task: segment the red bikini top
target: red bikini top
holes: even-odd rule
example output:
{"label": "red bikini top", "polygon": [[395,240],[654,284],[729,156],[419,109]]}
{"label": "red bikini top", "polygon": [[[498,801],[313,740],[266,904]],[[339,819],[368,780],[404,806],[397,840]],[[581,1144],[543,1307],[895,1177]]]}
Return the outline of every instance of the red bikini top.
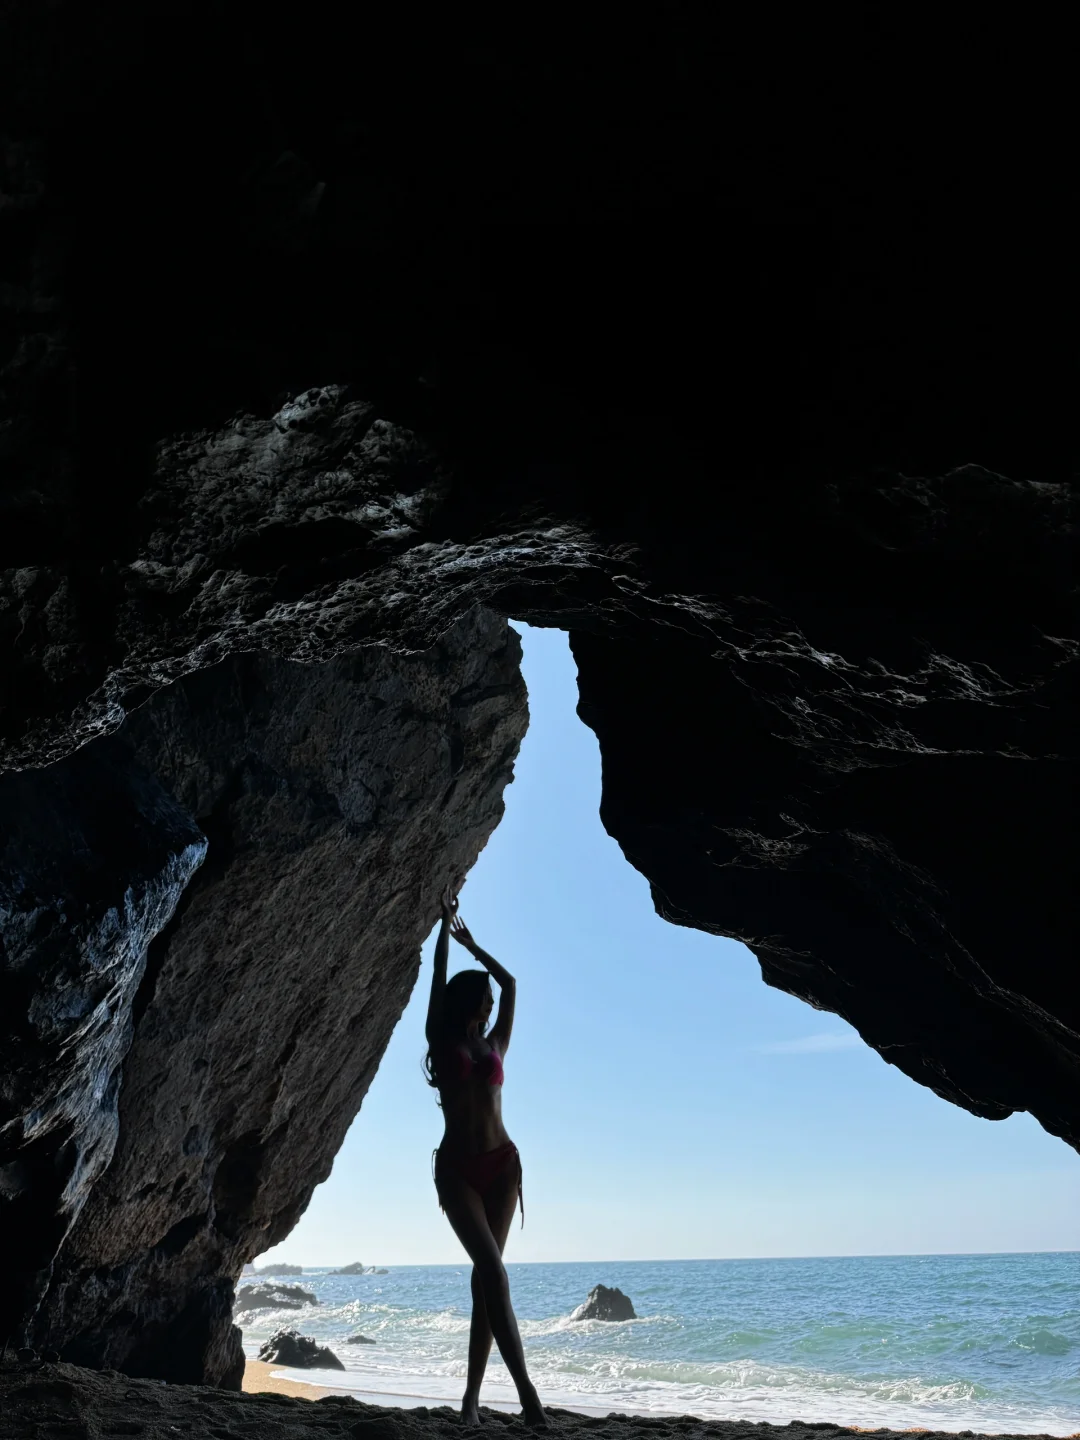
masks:
{"label": "red bikini top", "polygon": [[493,1046],[486,1055],[476,1062],[467,1052],[459,1048],[454,1051],[458,1067],[457,1074],[458,1079],[464,1081],[474,1074],[480,1079],[493,1086],[502,1086],[504,1082],[504,1072],[501,1056]]}

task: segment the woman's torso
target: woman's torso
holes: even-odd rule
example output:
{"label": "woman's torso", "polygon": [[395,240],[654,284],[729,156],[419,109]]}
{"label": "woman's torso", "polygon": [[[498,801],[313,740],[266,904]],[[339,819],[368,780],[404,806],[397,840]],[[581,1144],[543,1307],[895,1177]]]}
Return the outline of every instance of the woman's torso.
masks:
{"label": "woman's torso", "polygon": [[449,1047],[443,1053],[439,1070],[440,1090],[445,1126],[442,1146],[462,1154],[482,1154],[509,1142],[502,1118],[502,1057],[496,1047],[482,1041],[477,1044],[461,1044]]}

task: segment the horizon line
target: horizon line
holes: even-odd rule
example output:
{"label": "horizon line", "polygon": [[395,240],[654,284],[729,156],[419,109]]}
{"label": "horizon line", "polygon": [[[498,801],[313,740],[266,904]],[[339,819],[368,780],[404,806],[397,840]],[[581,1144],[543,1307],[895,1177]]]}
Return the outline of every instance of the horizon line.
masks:
{"label": "horizon line", "polygon": [[[581,1260],[506,1260],[506,1265],[549,1265],[554,1264],[585,1265],[714,1263],[734,1263],[761,1261],[823,1259],[948,1258],[979,1258],[1027,1255],[1080,1255],[1080,1248],[1074,1249],[1029,1249],[996,1251],[865,1252],[842,1254],[795,1254],[743,1256],[641,1257],[630,1259],[605,1258]],[[459,1261],[425,1262],[421,1261],[399,1262],[383,1261],[385,1268],[459,1268],[470,1263],[467,1256]],[[300,1261],[281,1259],[269,1264],[298,1265],[303,1269],[336,1269],[342,1267],[324,1263],[303,1265]],[[260,1257],[244,1264],[255,1266]]]}

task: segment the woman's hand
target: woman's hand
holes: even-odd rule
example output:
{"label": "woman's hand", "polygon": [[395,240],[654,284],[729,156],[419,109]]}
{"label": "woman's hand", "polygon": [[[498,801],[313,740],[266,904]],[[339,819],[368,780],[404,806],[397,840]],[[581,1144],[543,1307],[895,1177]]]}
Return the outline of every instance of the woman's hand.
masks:
{"label": "woman's hand", "polygon": [[441,898],[442,915],[444,924],[451,922],[456,915],[459,903],[456,892],[456,885],[447,885],[442,893]]}
{"label": "woman's hand", "polygon": [[454,939],[472,953],[475,954],[478,948],[468,928],[461,919],[455,915],[451,922],[451,933]]}

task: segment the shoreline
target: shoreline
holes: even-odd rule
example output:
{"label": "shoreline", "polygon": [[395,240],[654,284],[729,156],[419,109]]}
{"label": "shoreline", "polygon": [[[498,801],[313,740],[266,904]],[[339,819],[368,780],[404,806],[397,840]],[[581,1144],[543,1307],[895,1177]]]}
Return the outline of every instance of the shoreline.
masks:
{"label": "shoreline", "polygon": [[[353,1396],[365,1404],[385,1408],[409,1410],[419,1408],[456,1408],[460,1400],[449,1397],[434,1397],[414,1392],[391,1392],[365,1389],[357,1385],[329,1386],[281,1374],[287,1367],[249,1359],[246,1364],[242,1389],[246,1393],[278,1393],[301,1399],[314,1400],[332,1396]],[[604,1417],[612,1413],[607,1407],[584,1406],[560,1407],[570,1413],[593,1417]],[[515,1416],[520,1408],[516,1403],[485,1400],[481,1408]],[[639,1412],[644,1419],[657,1412]]]}
{"label": "shoreline", "polygon": [[[619,1410],[598,1406],[558,1404],[544,1407],[554,1414],[594,1421],[607,1419],[633,1426],[635,1420],[652,1428],[692,1422],[706,1430],[729,1433],[753,1426],[756,1432],[802,1428],[815,1432],[835,1432],[845,1435],[924,1435],[930,1437],[977,1437],[981,1440],[1005,1440],[1009,1432],[987,1432],[969,1429],[944,1431],[924,1426],[878,1427],[846,1422],[710,1419],[678,1412]],[[458,1400],[415,1393],[366,1390],[356,1385],[327,1386],[274,1373],[287,1368],[248,1359],[242,1388],[248,1393],[272,1392],[311,1402],[329,1397],[354,1398],[362,1405],[373,1410],[423,1411],[425,1416],[436,1410],[457,1410]],[[1021,1432],[1030,1440],[1080,1440],[1080,1430],[1069,1432]],[[518,1415],[519,1405],[500,1401],[485,1401],[480,1409],[513,1416]]]}
{"label": "shoreline", "polygon": [[329,1389],[305,1382],[293,1380],[275,1373],[284,1368],[270,1363],[247,1359],[241,1388],[244,1394],[278,1394],[313,1401],[336,1392]]}
{"label": "shoreline", "polygon": [[[367,1390],[355,1385],[329,1386],[306,1380],[296,1379],[280,1372],[290,1367],[248,1359],[241,1388],[244,1394],[279,1394],[302,1400],[314,1401],[336,1396],[353,1396],[365,1404],[383,1408],[402,1409],[456,1407],[458,1402],[449,1398],[427,1396],[417,1393]],[[482,1408],[509,1414],[517,1414],[518,1405],[486,1400]],[[610,1412],[599,1407],[575,1408],[573,1413],[597,1416],[604,1416]]]}
{"label": "shoreline", "polygon": [[[455,1408],[445,1405],[398,1406],[366,1403],[349,1394],[274,1376],[275,1366],[251,1361],[250,1385],[268,1388],[229,1391],[129,1377],[114,1371],[90,1371],[63,1362],[26,1364],[0,1361],[0,1440],[20,1440],[47,1432],[85,1440],[98,1435],[140,1435],[146,1440],[176,1440],[181,1433],[191,1440],[218,1440],[225,1435],[259,1434],[260,1440],[326,1440],[329,1434],[387,1440],[479,1440],[492,1428],[463,1427]],[[552,1432],[567,1440],[843,1440],[846,1436],[873,1434],[882,1438],[920,1433],[930,1440],[955,1440],[958,1435],[983,1438],[983,1432],[886,1429],[794,1420],[782,1424],[743,1420],[705,1420],[692,1416],[633,1415],[613,1412],[591,1416],[553,1406],[548,1410]],[[480,1408],[498,1425],[528,1433],[513,1409],[499,1410],[485,1405]],[[1002,1434],[984,1440],[1013,1440]],[[1080,1440],[1080,1430],[1063,1439]]]}

